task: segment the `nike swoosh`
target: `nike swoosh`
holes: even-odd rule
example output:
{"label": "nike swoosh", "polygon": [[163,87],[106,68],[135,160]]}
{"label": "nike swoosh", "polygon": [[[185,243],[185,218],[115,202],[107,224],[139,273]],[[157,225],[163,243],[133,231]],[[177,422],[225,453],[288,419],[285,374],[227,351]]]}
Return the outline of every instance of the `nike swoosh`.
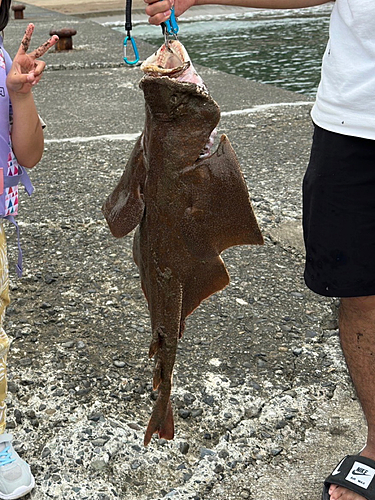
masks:
{"label": "nike swoosh", "polygon": [[333,476],[337,475],[341,473],[341,469],[340,471],[339,468],[344,461],[346,459],[343,459],[337,466],[335,470],[333,471],[331,475]]}
{"label": "nike swoosh", "polygon": [[353,475],[357,475],[368,476],[366,477],[370,476],[369,474],[357,472],[355,471],[353,471],[352,473]]}

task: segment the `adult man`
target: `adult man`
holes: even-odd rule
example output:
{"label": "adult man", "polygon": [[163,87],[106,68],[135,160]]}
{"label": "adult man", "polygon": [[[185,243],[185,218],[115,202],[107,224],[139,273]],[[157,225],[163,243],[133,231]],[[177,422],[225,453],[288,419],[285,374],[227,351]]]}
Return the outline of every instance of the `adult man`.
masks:
{"label": "adult man", "polygon": [[[339,328],[342,347],[349,370],[367,421],[368,431],[366,444],[360,454],[345,458],[327,479],[323,491],[323,500],[352,500],[375,499],[375,116],[375,0],[336,0],[331,16],[330,37],[323,59],[321,80],[312,113],[315,130],[309,165],[304,178],[303,191],[304,210],[303,221],[306,250],[305,282],[317,294],[340,298]],[[175,15],[179,16],[193,5],[217,4],[256,8],[302,8],[327,3],[327,0],[175,0]],[[145,0],[148,4],[146,11],[150,24],[159,24],[171,16],[172,0]]]}

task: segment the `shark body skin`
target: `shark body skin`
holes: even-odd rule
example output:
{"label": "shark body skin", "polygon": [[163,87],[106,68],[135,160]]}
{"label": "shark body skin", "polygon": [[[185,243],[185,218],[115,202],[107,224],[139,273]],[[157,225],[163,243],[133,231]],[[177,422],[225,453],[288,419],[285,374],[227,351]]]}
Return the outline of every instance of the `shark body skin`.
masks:
{"label": "shark body skin", "polygon": [[145,446],[149,443],[154,433],[165,439],[174,439],[173,414],[170,399],[173,372],[178,340],[183,334],[186,317],[194,311],[204,299],[225,287],[229,282],[229,276],[220,253],[231,246],[249,244],[263,244],[263,239],[252,208],[248,192],[237,158],[227,137],[223,135],[215,152],[211,153],[212,137],[220,118],[220,108],[208,93],[202,80],[195,71],[183,46],[176,39],[163,46],[141,65],[145,75],[140,83],[145,99],[145,124],[143,133],[137,142],[119,183],[103,205],[103,211],[113,236],[120,238],[136,228],[132,253],[140,272],[142,287],[147,300],[151,319],[152,337],[149,355],[155,358],[153,385],[158,394],[144,439]]}

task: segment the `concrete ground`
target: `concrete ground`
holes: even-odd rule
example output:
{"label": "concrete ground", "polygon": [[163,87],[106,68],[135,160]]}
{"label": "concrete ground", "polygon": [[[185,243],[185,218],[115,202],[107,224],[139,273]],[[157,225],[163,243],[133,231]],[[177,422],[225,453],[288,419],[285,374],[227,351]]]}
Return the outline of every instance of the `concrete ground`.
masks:
{"label": "concrete ground", "polygon": [[[99,208],[119,178],[136,139],[143,128],[144,102],[138,83],[141,77],[139,68],[122,64],[122,35],[89,20],[28,4],[23,21],[11,21],[5,32],[5,47],[14,55],[28,21],[36,24],[32,47],[46,41],[50,30],[73,26],[77,31],[72,52],[58,53],[53,50],[46,55],[47,71],[34,93],[39,112],[47,123],[45,155],[31,175],[36,190],[31,199],[22,194],[19,220],[24,257],[24,277],[19,281],[13,271],[17,253],[14,231],[7,227],[11,275],[12,303],[8,309],[6,329],[13,341],[9,362],[9,399],[8,426],[15,436],[17,448],[31,465],[38,484],[30,499],[185,499],[320,500],[323,479],[344,454],[357,452],[364,443],[364,422],[345,368],[338,341],[336,301],[317,297],[303,284],[303,248],[301,230],[301,182],[308,158],[311,138],[310,101],[302,96],[202,67],[197,67],[222,111],[219,133],[227,133],[239,159],[265,239],[264,247],[238,247],[225,251],[223,257],[231,276],[231,285],[205,302],[188,318],[186,330],[178,351],[172,400],[177,434],[172,442],[155,439],[144,449],[143,436],[154,400],[151,385],[152,362],[146,359],[150,334],[148,312],[131,252],[132,235],[118,241],[111,236]],[[154,48],[137,40],[142,60],[153,52]]]}

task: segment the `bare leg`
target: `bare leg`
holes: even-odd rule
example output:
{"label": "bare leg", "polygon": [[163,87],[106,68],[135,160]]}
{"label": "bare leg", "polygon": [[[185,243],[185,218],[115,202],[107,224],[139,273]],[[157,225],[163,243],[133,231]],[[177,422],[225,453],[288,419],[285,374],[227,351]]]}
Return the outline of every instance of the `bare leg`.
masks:
{"label": "bare leg", "polygon": [[[375,460],[375,295],[366,297],[346,298],[341,299],[339,323],[341,345],[348,367],[349,371],[367,422],[368,430],[366,445],[361,454],[362,455]],[[332,485],[329,491],[332,500],[364,500],[364,498],[343,488]]]}

